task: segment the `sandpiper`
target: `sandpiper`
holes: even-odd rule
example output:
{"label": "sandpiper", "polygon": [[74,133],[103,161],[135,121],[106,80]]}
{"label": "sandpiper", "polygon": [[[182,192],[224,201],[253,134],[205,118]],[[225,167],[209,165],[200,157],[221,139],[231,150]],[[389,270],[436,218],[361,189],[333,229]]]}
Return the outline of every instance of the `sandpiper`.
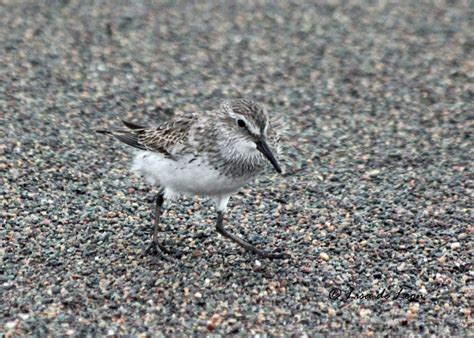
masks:
{"label": "sandpiper", "polygon": [[173,253],[158,240],[160,217],[164,200],[175,198],[181,195],[195,195],[211,197],[217,204],[217,216],[216,229],[222,235],[234,241],[247,250],[265,258],[284,258],[286,254],[269,252],[259,249],[224,229],[223,219],[230,196],[261,173],[267,163],[271,163],[277,172],[281,174],[281,169],[274,155],[278,142],[278,138],[275,128],[272,128],[267,111],[263,105],[252,100],[238,99],[223,102],[218,109],[185,115],[174,118],[156,127],[146,127],[122,120],[127,130],[95,130],[100,133],[108,134],[125,143],[141,150],[133,161],[132,170],[142,176],[152,185],[158,187],[159,191],[156,197],[154,227],[152,241],[147,251],[152,251],[165,259],[170,259],[167,255]]}

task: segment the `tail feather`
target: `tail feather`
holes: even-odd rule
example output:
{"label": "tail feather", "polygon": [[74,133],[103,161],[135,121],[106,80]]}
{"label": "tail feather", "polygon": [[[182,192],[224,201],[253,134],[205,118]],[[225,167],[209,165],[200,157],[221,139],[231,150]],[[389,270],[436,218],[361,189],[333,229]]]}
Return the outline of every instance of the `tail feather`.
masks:
{"label": "tail feather", "polygon": [[131,122],[127,121],[121,119],[121,122],[128,128],[134,130],[141,129],[145,129],[145,127],[135,124]]}
{"label": "tail feather", "polygon": [[108,130],[104,130],[98,129],[97,130],[93,130],[96,132],[102,134],[108,134],[112,135],[112,132]]}
{"label": "tail feather", "polygon": [[147,150],[145,146],[139,142],[139,140],[138,135],[132,132],[124,131],[116,130],[118,131],[102,130],[95,130],[97,133],[111,135],[113,136],[120,141],[126,144],[139,149],[143,150]]}
{"label": "tail feather", "polygon": [[118,133],[113,133],[113,136],[119,140],[120,141],[131,146],[142,150],[146,150],[146,149],[143,145],[139,143],[138,136],[137,134],[125,132],[122,132]]}

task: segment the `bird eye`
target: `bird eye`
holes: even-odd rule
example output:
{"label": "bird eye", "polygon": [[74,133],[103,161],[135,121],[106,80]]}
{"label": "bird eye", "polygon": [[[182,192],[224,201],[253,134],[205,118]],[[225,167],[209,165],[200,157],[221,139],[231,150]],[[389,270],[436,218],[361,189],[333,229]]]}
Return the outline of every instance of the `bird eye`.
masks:
{"label": "bird eye", "polygon": [[247,127],[246,126],[245,122],[241,119],[240,119],[236,121],[238,122],[237,123],[239,127],[243,128]]}

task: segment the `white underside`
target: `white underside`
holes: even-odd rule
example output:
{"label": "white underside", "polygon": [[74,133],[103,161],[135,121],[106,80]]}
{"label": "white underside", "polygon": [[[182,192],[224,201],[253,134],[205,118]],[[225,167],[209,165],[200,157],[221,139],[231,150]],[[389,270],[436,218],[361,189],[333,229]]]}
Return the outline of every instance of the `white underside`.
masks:
{"label": "white underside", "polygon": [[139,153],[135,158],[132,165],[132,171],[144,177],[150,184],[164,188],[165,198],[173,199],[182,195],[190,195],[209,196],[215,200],[219,210],[225,210],[230,195],[234,193],[241,187],[252,179],[252,177],[233,179],[220,174],[217,170],[206,165],[204,162],[197,159],[190,163],[191,155],[184,157],[177,161],[165,157],[156,153],[144,151]]}

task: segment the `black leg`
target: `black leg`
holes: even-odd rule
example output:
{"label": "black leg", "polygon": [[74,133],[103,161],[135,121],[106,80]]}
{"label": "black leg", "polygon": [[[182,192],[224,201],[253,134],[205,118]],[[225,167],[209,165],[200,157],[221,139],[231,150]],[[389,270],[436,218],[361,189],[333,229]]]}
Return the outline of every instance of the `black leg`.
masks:
{"label": "black leg", "polygon": [[272,253],[265,251],[259,249],[249,243],[234,235],[229,232],[223,228],[223,221],[224,213],[221,211],[219,211],[218,214],[216,226],[217,231],[222,235],[232,240],[244,248],[256,254],[265,258],[276,259],[280,259],[288,257],[288,255],[284,253]]}
{"label": "black leg", "polygon": [[152,237],[152,241],[146,250],[145,253],[155,254],[168,261],[174,260],[166,255],[166,254],[170,255],[174,253],[165,247],[158,239],[158,235],[160,228],[160,219],[162,211],[162,206],[164,202],[164,194],[162,190],[156,195],[155,202],[155,210],[154,225]]}

